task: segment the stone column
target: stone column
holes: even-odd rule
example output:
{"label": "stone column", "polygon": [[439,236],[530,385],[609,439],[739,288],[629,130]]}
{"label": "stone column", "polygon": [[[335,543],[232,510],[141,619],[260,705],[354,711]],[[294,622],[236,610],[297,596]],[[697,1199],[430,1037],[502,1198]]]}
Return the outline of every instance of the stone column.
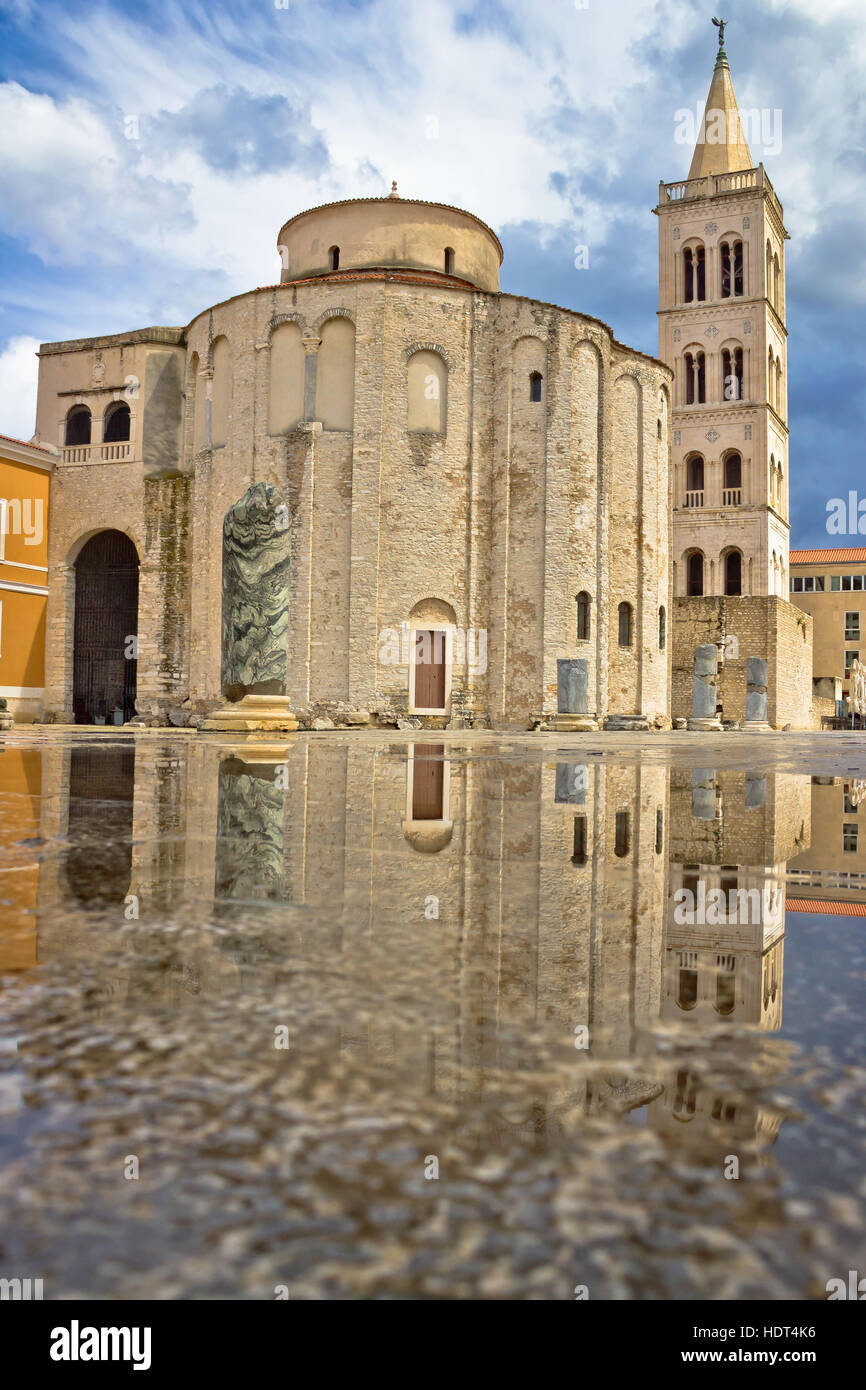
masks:
{"label": "stone column", "polygon": [[596,717],[589,709],[589,664],[587,659],[557,659],[557,715],[549,720],[549,727],[558,731],[569,731],[596,730],[598,726]]}
{"label": "stone column", "polygon": [[722,725],[716,714],[716,708],[718,697],[718,652],[715,644],[709,643],[697,647],[694,652],[693,697],[693,717],[688,720],[687,727],[690,731],[721,731]]}
{"label": "stone column", "polygon": [[321,345],[321,338],[306,335],[302,341],[305,354],[304,389],[304,420],[311,423],[315,418],[315,408],[317,377],[317,369],[318,351]]}
{"label": "stone column", "polygon": [[765,659],[754,657],[747,657],[747,680],[746,717],[742,729],[750,731],[769,731],[771,727],[767,721],[768,701],[768,664]]}
{"label": "stone column", "polygon": [[716,814],[716,769],[695,769],[692,774],[692,817],[703,820],[715,820]]}

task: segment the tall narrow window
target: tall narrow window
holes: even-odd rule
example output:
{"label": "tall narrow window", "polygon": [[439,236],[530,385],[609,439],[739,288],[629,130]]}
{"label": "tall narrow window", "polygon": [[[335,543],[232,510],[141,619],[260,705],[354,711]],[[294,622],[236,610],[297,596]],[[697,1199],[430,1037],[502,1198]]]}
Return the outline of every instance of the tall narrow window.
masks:
{"label": "tall narrow window", "polygon": [[331,270],[334,271],[338,270],[340,265],[340,248],[337,246],[332,246],[329,251],[329,265]]}
{"label": "tall narrow window", "polygon": [[703,245],[697,248],[695,259],[695,272],[696,292],[695,296],[697,301],[705,301],[706,297],[706,279],[705,270],[706,264],[705,251]]}
{"label": "tall narrow window", "polygon": [[742,592],[742,557],[739,551],[734,550],[728,552],[725,558],[725,596],[740,596]]}
{"label": "tall narrow window", "polygon": [[618,642],[621,647],[631,647],[633,642],[633,613],[632,606],[626,602],[621,602],[618,609]]}
{"label": "tall narrow window", "polygon": [[744,399],[745,395],[744,384],[744,363],[743,350],[740,348],[736,348],[734,354],[734,360],[733,365],[736,390],[738,399]]}
{"label": "tall narrow window", "polygon": [[529,397],[531,402],[541,402],[542,398],[542,387],[543,381],[542,374],[536,371],[530,373],[529,383],[530,389]]}
{"label": "tall narrow window", "polygon": [[577,641],[588,641],[590,637],[590,597],[588,591],[581,591],[577,596]]}
{"label": "tall narrow window", "polygon": [[721,297],[726,298],[730,297],[732,292],[732,282],[731,249],[729,243],[723,242],[720,247],[721,271]]}
{"label": "tall narrow window", "polygon": [[725,490],[741,489],[742,483],[742,461],[739,453],[731,453],[724,460],[724,486]]}
{"label": "tall narrow window", "polygon": [[454,275],[455,255],[454,249],[450,247],[446,247],[444,253],[444,270],[446,274]]}
{"label": "tall narrow window", "polygon": [[614,850],[616,857],[622,858],[628,855],[630,847],[630,814],[628,810],[615,812],[615,837]]}
{"label": "tall narrow window", "polygon": [[695,386],[694,367],[694,359],[692,354],[687,352],[684,356],[684,390],[685,404],[688,405],[694,404],[695,398],[694,390]]}
{"label": "tall narrow window", "polygon": [[686,505],[691,506],[701,506],[703,502],[704,478],[704,459],[699,455],[689,459],[687,465],[687,488]]}
{"label": "tall narrow window", "polygon": [[662,807],[658,807],[656,813],[655,844],[655,852],[657,855],[661,854],[663,849],[664,815]]}
{"label": "tall narrow window", "polygon": [[696,360],[696,394],[698,403],[706,403],[706,379],[705,356],[704,352],[698,352]]}
{"label": "tall narrow window", "polygon": [[704,588],[704,556],[699,552],[694,552],[688,557],[687,572],[687,590],[688,596],[703,596]]}
{"label": "tall narrow window", "polygon": [[684,301],[688,303],[694,301],[694,269],[693,254],[691,248],[686,248],[683,253],[684,284],[683,285]]}
{"label": "tall narrow window", "polygon": [[574,816],[573,837],[573,849],[571,862],[576,865],[584,865],[587,861],[587,824],[585,815]]}
{"label": "tall narrow window", "polygon": [[659,650],[665,650],[666,644],[666,610],[662,604],[659,608],[658,620],[659,619],[658,640]]}
{"label": "tall narrow window", "polygon": [[744,267],[743,244],[740,240],[734,243],[733,254],[733,292],[735,296],[743,296],[744,292]]}

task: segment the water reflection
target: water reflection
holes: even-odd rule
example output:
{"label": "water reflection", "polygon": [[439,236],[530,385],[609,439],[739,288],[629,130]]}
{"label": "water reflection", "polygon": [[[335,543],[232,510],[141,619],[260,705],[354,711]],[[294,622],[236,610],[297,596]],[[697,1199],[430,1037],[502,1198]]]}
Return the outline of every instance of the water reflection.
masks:
{"label": "water reflection", "polygon": [[[176,1273],[190,1242],[181,1192],[211,1229],[215,1172],[233,1172],[250,1210],[239,1225],[266,1253],[260,1280],[281,1268],[265,1212],[292,1209],[298,1234],[289,1239],[300,1296],[425,1292],[436,1296],[445,1264],[466,1296],[528,1295],[519,1252],[534,1248],[533,1279],[545,1297],[567,1297],[577,1246],[603,1297],[806,1296],[816,1254],[779,1195],[809,1170],[799,1087],[816,1063],[782,1027],[787,895],[833,891],[811,850],[817,807],[821,836],[837,835],[858,815],[851,786],[764,771],[505,755],[501,745],[375,744],[361,737],[264,745],[154,739],[0,752],[0,971],[18,980],[19,1055],[30,1063],[31,1105],[73,1117],[84,1175],[103,1149],[135,1151],[137,1104],[158,1105],[162,1121],[146,1130],[156,1171],[186,1174],[158,1197],[166,1227],[150,1262],[197,1292],[246,1288],[247,1266]],[[82,1266],[80,1252],[45,1234],[61,1280],[79,1287],[155,1295],[147,1274]],[[417,1164],[437,1153],[462,1194],[435,1228],[416,1230],[418,1200],[432,1200]],[[848,1134],[850,1160],[862,1159],[862,1140],[825,1097],[817,1129]],[[73,1218],[98,1225],[96,1187],[82,1176]],[[756,1255],[750,1244],[758,1215],[784,1235],[781,1247]],[[333,1219],[356,1232],[345,1248],[311,1235]],[[658,1252],[647,1256],[640,1231],[651,1218],[662,1226]],[[849,1215],[826,1224],[827,1238],[846,1248]],[[439,1241],[462,1233],[475,1253],[456,1258]],[[360,1257],[353,1211],[373,1205]],[[849,869],[843,899],[852,909],[866,901]],[[739,1187],[721,1176],[732,1153],[746,1181]],[[291,1038],[288,1067],[273,1045],[275,1027]],[[725,1271],[708,1252],[727,1230]],[[47,1037],[39,1020],[48,1000],[56,1030]],[[830,1178],[809,1199],[832,1204]],[[88,978],[80,996],[69,989],[82,969]]]}

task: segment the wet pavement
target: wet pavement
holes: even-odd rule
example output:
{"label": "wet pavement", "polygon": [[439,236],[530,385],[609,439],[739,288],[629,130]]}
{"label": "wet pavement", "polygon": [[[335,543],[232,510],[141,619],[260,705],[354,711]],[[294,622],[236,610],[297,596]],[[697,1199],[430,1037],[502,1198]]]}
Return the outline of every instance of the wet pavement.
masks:
{"label": "wet pavement", "polygon": [[866,1070],[863,1063],[866,930],[866,739],[859,736],[425,735],[332,732],[269,742],[151,730],[140,734],[33,728],[0,739],[0,1277],[43,1278],[44,1298],[358,1298],[825,1299],[827,1280],[866,1270]]}

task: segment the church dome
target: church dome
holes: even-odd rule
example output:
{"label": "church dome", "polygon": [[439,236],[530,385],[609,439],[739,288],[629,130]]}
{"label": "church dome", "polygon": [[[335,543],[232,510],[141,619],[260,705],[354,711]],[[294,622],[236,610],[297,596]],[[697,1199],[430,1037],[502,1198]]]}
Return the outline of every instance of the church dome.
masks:
{"label": "church dome", "polygon": [[472,214],[450,206],[399,197],[394,190],[389,197],[344,200],[305,211],[288,220],[279,232],[278,247],[282,262],[282,284],[318,276],[375,271],[415,271],[461,281],[486,292],[499,291],[499,269],[503,256],[501,244],[493,231]]}

